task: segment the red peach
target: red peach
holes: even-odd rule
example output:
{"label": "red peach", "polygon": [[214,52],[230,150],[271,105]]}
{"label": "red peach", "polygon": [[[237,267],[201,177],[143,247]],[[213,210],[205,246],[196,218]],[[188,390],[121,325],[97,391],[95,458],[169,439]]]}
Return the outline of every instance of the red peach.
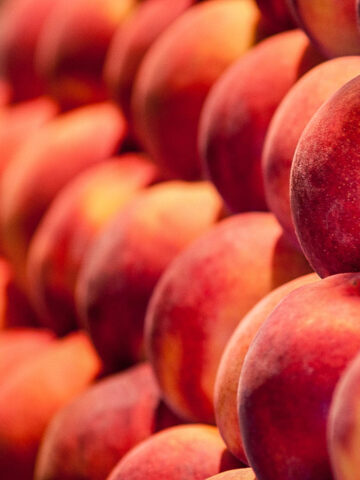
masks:
{"label": "red peach", "polygon": [[360,54],[360,34],[357,27],[357,21],[355,0],[313,0],[287,0],[294,17],[299,26],[304,30],[315,45],[329,58],[346,55],[353,55]]}
{"label": "red peach", "polygon": [[29,360],[19,368],[0,385],[0,468],[2,480],[12,480],[17,479],[32,480],[35,460],[40,441],[48,423],[56,412],[87,387],[99,372],[100,366],[99,360],[86,337],[83,333],[77,333],[56,342]]}
{"label": "red peach", "polygon": [[146,308],[156,283],[166,268],[176,255],[196,238],[209,229],[218,219],[222,212],[222,203],[214,188],[206,182],[189,183],[178,181],[172,181],[153,186],[137,196],[111,223],[98,237],[86,257],[79,275],[77,290],[77,304],[81,319],[108,370],[114,371],[141,358],[143,354],[143,327]]}
{"label": "red peach", "polygon": [[327,480],[332,478],[326,442],[326,423],[334,389],[343,371],[360,350],[360,273],[336,275],[299,288],[287,295],[273,311],[259,330],[246,355],[240,378],[238,398],[240,426],[247,458],[258,480],[304,480]]}
{"label": "red peach", "polygon": [[246,353],[257,332],[268,316],[280,301],[290,292],[303,285],[319,280],[319,277],[313,273],[295,279],[277,288],[269,293],[252,308],[240,322],[234,331],[227,344],[222,355],[216,377],[214,393],[214,404],[216,424],[229,451],[243,462],[248,463],[244,450],[243,443],[240,432],[237,405],[237,392],[240,375]]}
{"label": "red peach", "polygon": [[38,314],[40,323],[61,335],[77,327],[78,323],[74,302],[74,291],[79,270],[90,245],[100,231],[141,189],[156,179],[156,167],[142,154],[127,154],[110,161],[104,162],[88,169],[66,185],[50,206],[31,240],[27,262],[27,272],[29,293]]}
{"label": "red peach", "polygon": [[205,2],[191,7],[162,34],[149,50],[142,63],[135,81],[132,100],[132,117],[135,133],[145,148],[167,176],[189,180],[198,179],[200,175],[200,160],[196,147],[198,125],[201,109],[210,88],[229,65],[248,50],[257,38],[260,13],[253,0],[234,1],[230,0]]}
{"label": "red peach", "polygon": [[102,79],[102,71],[106,53],[113,35],[117,27],[121,25],[134,8],[139,0],[77,0],[58,3],[47,20],[40,36],[35,60],[39,74],[43,78],[49,92],[56,98],[65,109],[77,107],[91,103],[106,100],[106,89]]}
{"label": "red peach", "polygon": [[261,168],[261,156],[265,135],[274,111],[286,93],[302,74],[321,61],[321,56],[313,49],[304,33],[300,29],[275,35],[261,42],[242,57],[222,75],[211,90],[205,102],[202,113],[199,130],[199,148],[206,172],[218,189],[230,211],[237,212],[256,210],[267,210]]}
{"label": "red peach", "polygon": [[283,239],[281,229],[273,215],[269,213],[254,212],[234,216],[222,221],[192,244],[175,259],[164,273],[156,287],[147,311],[145,329],[147,350],[166,403],[180,416],[188,420],[210,423],[214,421],[213,393],[216,374],[222,354],[228,340],[241,319],[261,298],[277,286],[309,271],[309,267],[303,256]]}
{"label": "red peach", "polygon": [[125,135],[126,128],[122,114],[115,106],[109,103],[102,103],[83,108],[61,115],[44,126],[27,142],[19,150],[4,174],[0,192],[0,226],[3,251],[12,262],[19,278],[24,280],[25,259],[29,242],[42,216],[55,196],[63,186],[77,174],[94,164],[107,159],[116,152]]}
{"label": "red peach", "polygon": [[13,101],[21,101],[36,97],[45,93],[43,82],[37,73],[34,66],[35,51],[40,34],[47,18],[58,3],[65,2],[66,4],[69,0],[7,0],[2,3],[0,10],[0,62],[3,72],[3,76],[11,85]]}
{"label": "red peach", "polygon": [[104,73],[106,82],[113,97],[118,101],[122,108],[127,119],[130,120],[131,109],[130,104],[134,82],[137,72],[144,57],[149,48],[162,32],[192,4],[195,3],[195,0],[173,0],[169,3],[162,0],[148,0],[138,6],[130,18],[116,32],[112,40],[107,54]]}
{"label": "red peach", "polygon": [[119,460],[134,446],[154,433],[157,429],[162,411],[162,406],[159,391],[150,366],[146,364],[141,364],[116,375],[110,376],[89,388],[63,409],[54,417],[44,435],[37,459],[34,480],[104,480]]}
{"label": "red peach", "polygon": [[131,480],[144,479],[153,480],[163,478],[167,480],[202,480],[219,472],[240,466],[238,461],[227,452],[216,427],[200,425],[188,425],[172,427],[156,434],[141,443],[129,452],[118,464],[109,476],[107,480]]}
{"label": "red peach", "polygon": [[311,265],[321,277],[342,272],[360,271],[360,233],[358,227],[360,219],[360,197],[359,184],[360,158],[359,154],[360,138],[360,124],[357,120],[360,116],[360,75],[348,82],[327,100],[314,115],[301,135],[294,157],[291,171],[290,192],[291,206],[296,232],[301,246]]}
{"label": "red peach", "polygon": [[26,140],[36,133],[39,128],[55,117],[58,112],[58,106],[53,100],[47,97],[40,97],[35,99],[10,105],[0,110],[0,176],[10,163]]}
{"label": "red peach", "polygon": [[290,90],[277,109],[270,124],[266,137],[262,157],[262,162],[266,197],[268,205],[284,229],[289,238],[294,244],[298,244],[292,219],[289,190],[291,165],[298,141],[305,127],[319,107],[339,88],[348,81],[358,75],[360,71],[360,56],[347,56],[338,58],[322,63],[305,74]]}

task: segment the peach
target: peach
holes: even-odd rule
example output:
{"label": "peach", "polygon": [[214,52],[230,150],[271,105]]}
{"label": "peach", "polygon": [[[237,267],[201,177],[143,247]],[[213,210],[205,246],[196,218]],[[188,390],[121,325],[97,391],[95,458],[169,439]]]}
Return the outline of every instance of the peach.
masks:
{"label": "peach", "polygon": [[152,44],[166,28],[190,6],[196,1],[194,0],[173,0],[169,3],[162,0],[147,0],[138,7],[126,23],[118,28],[110,44],[106,59],[104,73],[106,82],[112,95],[119,103],[127,119],[130,120],[131,109],[130,107],[133,88],[135,77],[141,63],[146,53]]}
{"label": "peach", "polygon": [[271,121],[266,137],[262,157],[262,162],[266,197],[268,205],[277,218],[291,241],[298,244],[292,219],[289,191],[291,165],[297,144],[302,132],[313,115],[322,104],[338,89],[344,84],[359,74],[360,68],[360,56],[349,56],[329,60],[315,67],[303,76],[290,90],[278,107]]}
{"label": "peach", "polygon": [[2,69],[4,78],[11,84],[12,92],[12,97],[14,101],[21,101],[36,97],[45,93],[44,85],[34,66],[34,61],[36,48],[39,37],[46,20],[52,10],[58,3],[63,2],[67,3],[67,0],[7,0],[2,3],[0,10],[0,62]]}
{"label": "peach", "polygon": [[166,402],[178,415],[188,420],[210,423],[214,421],[213,393],[216,374],[223,350],[232,333],[244,315],[265,295],[277,286],[309,271],[309,267],[303,256],[282,238],[282,231],[273,215],[269,213],[253,212],[234,216],[219,223],[180,254],[168,268],[157,285],[147,311],[145,331],[148,355]]}
{"label": "peach", "polygon": [[19,150],[3,176],[0,193],[0,228],[3,251],[12,262],[19,277],[23,280],[28,243],[47,207],[62,187],[77,174],[94,164],[107,159],[116,152],[124,137],[126,126],[122,114],[113,104],[103,103],[89,106],[61,115],[44,126],[27,142]]}
{"label": "peach", "polygon": [[255,475],[252,469],[250,468],[243,468],[239,469],[229,470],[215,475],[211,477],[207,477],[209,478],[205,480],[256,480]]}
{"label": "peach", "polygon": [[138,360],[143,354],[143,324],[148,301],[160,276],[176,255],[196,238],[210,228],[218,219],[222,212],[222,203],[214,188],[206,182],[189,183],[178,181],[172,181],[153,186],[144,191],[116,216],[109,226],[105,228],[93,245],[85,259],[79,275],[77,290],[77,303],[80,317],[108,370],[113,371]]}
{"label": "peach", "polygon": [[287,295],[273,311],[259,330],[246,355],[240,378],[238,398],[240,424],[246,456],[258,480],[301,480],[327,480],[332,478],[326,442],[326,423],[334,389],[343,371],[360,349],[360,273],[348,273],[333,276],[301,287]]}
{"label": "peach", "polygon": [[74,302],[74,292],[77,276],[86,253],[97,234],[106,224],[117,213],[144,187],[156,179],[156,167],[142,154],[127,154],[112,160],[98,164],[75,177],[58,195],[45,214],[30,243],[27,264],[27,271],[29,294],[38,313],[40,322],[60,335],[65,334],[78,325]]}
{"label": "peach", "polygon": [[360,125],[357,120],[360,116],[360,75],[348,82],[327,100],[314,115],[301,135],[294,157],[291,173],[291,208],[296,231],[301,247],[314,269],[321,277],[342,272],[359,271],[360,265],[360,233],[358,227],[360,219],[360,195],[358,185],[360,162],[359,152],[360,138]]}
{"label": "peach", "polygon": [[355,480],[359,479],[360,465],[359,453],[360,435],[360,359],[360,354],[358,354],[346,369],[339,381],[335,389],[330,409],[327,429],[328,447],[331,463],[333,473],[336,480]]}
{"label": "peach", "polygon": [[39,74],[43,78],[49,92],[56,98],[65,109],[72,108],[94,102],[106,100],[106,90],[102,78],[102,71],[106,53],[112,37],[117,27],[121,25],[134,8],[139,0],[77,0],[58,3],[47,20],[39,39],[35,60]]}
{"label": "peach", "polygon": [[288,6],[287,0],[256,0],[259,7],[265,17],[278,28],[282,30],[286,30],[294,26],[294,21]]}
{"label": "peach", "polygon": [[37,317],[30,304],[28,297],[16,281],[13,270],[8,262],[4,259],[0,257],[0,329],[4,328],[33,326],[37,326],[38,322]]}
{"label": "peach", "polygon": [[357,28],[356,6],[354,0],[316,0],[288,0],[289,6],[298,25],[304,30],[315,45],[329,58],[346,55],[353,55],[360,54],[360,34]]}
{"label": "peach", "polygon": [[299,287],[320,279],[317,275],[313,273],[295,279],[282,285],[269,293],[252,308],[240,322],[234,331],[223,352],[216,377],[214,393],[214,404],[216,424],[229,451],[243,462],[248,463],[244,450],[239,424],[237,405],[237,392],[239,379],[245,356],[257,332],[268,316],[281,300],[289,293]]}
{"label": "peach", "polygon": [[145,479],[153,480],[163,478],[169,480],[202,480],[219,472],[240,466],[239,462],[227,451],[216,428],[212,426],[197,424],[199,425],[186,425],[169,428],[150,437],[131,450],[117,465],[109,476],[107,480],[126,480]]}
{"label": "peach", "polygon": [[272,116],[276,108],[289,89],[304,72],[321,61],[321,57],[311,46],[305,34],[300,29],[275,35],[261,42],[238,60],[220,78],[211,90],[205,102],[202,113],[199,130],[199,150],[207,174],[217,187],[230,211],[237,212],[256,210],[267,210],[261,168],[261,156],[265,135]]}
{"label": "peach", "polygon": [[100,369],[100,362],[86,337],[83,333],[78,333],[55,342],[42,352],[27,361],[2,383],[0,387],[0,468],[2,480],[18,479],[27,480],[32,480],[35,460],[40,441],[47,425],[55,413],[73,398],[85,389],[98,373]]}
{"label": "peach", "polygon": [[132,117],[135,133],[153,159],[169,177],[190,180],[199,178],[201,174],[200,160],[196,146],[198,125],[201,109],[210,88],[228,66],[251,47],[257,38],[260,13],[253,0],[236,1],[232,0],[202,2],[190,8],[165,31],[148,51],[136,76],[132,99]]}
{"label": "peach", "polygon": [[34,480],[41,480],[104,480],[119,460],[134,446],[151,435],[157,430],[162,410],[160,395],[151,368],[148,364],[141,364],[116,375],[110,376],[91,387],[55,415],[44,435],[37,459]]}
{"label": "peach", "polygon": [[58,107],[54,101],[47,97],[40,97],[35,99],[10,105],[4,108],[0,109],[0,176],[12,160],[23,143],[35,133],[42,126],[55,117],[58,112]]}
{"label": "peach", "polygon": [[17,370],[26,363],[37,355],[43,352],[53,344],[54,336],[48,331],[43,329],[33,328],[13,328],[0,331],[0,385]]}

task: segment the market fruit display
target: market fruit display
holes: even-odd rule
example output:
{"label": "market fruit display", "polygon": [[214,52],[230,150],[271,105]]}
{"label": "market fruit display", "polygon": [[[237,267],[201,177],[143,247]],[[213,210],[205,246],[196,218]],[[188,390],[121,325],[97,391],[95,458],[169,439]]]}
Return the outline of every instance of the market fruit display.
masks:
{"label": "market fruit display", "polygon": [[360,174],[360,0],[0,0],[0,480],[360,480],[360,380]]}

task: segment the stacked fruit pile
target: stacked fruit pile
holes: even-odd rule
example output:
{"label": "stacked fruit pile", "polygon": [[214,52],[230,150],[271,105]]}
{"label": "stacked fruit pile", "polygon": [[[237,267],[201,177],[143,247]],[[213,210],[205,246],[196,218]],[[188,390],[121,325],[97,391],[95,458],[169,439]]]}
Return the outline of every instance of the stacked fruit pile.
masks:
{"label": "stacked fruit pile", "polygon": [[360,29],[360,0],[0,0],[0,480],[360,480]]}

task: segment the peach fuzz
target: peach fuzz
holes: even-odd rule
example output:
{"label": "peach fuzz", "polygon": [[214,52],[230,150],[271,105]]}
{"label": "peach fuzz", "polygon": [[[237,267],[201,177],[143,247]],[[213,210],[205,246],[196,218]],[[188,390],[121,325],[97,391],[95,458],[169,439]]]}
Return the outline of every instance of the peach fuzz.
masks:
{"label": "peach fuzz", "polygon": [[47,330],[35,328],[13,328],[0,331],[0,386],[17,370],[43,352],[48,348],[53,345],[54,336]]}
{"label": "peach fuzz", "polygon": [[96,236],[105,226],[140,190],[156,180],[157,172],[155,167],[143,154],[126,154],[94,166],[77,176],[61,190],[45,214],[33,236],[29,248],[27,263],[27,274],[29,295],[38,314],[40,323],[61,335],[77,327],[78,323],[74,302],[74,293],[77,276],[87,251]]}
{"label": "peach fuzz", "polygon": [[355,55],[360,54],[360,35],[357,25],[357,20],[355,0],[313,0],[310,2],[307,0],[288,0],[289,6],[297,23],[307,34],[312,41],[328,58],[346,55]]}
{"label": "peach fuzz", "polygon": [[250,468],[242,468],[240,469],[228,470],[208,478],[208,479],[205,480],[256,480],[255,475],[252,469]]}
{"label": "peach fuzz", "polygon": [[358,186],[360,163],[359,151],[360,141],[360,125],[357,119],[360,118],[360,76],[357,76],[334,93],[317,111],[308,123],[299,140],[292,164],[290,186],[290,197],[292,213],[296,231],[301,247],[316,272],[322,277],[343,272],[359,271],[360,265],[359,245],[360,237],[358,226],[360,219],[360,194]]}
{"label": "peach fuzz", "polygon": [[64,109],[68,109],[107,99],[106,90],[102,77],[102,72],[107,50],[113,35],[117,28],[122,25],[140,0],[77,0],[58,3],[47,20],[39,38],[35,61],[38,73],[43,79],[49,93],[57,99]]}
{"label": "peach fuzz", "polygon": [[27,142],[21,147],[4,173],[0,190],[0,219],[1,241],[4,253],[12,262],[19,278],[24,281],[25,260],[29,241],[44,213],[55,196],[65,184],[77,174],[94,164],[107,159],[116,152],[125,136],[126,126],[122,113],[112,103],[102,103],[80,108],[59,116],[44,126]]}
{"label": "peach fuzz", "polygon": [[26,140],[36,133],[38,129],[56,116],[58,112],[58,106],[50,97],[40,97],[38,98],[22,102],[16,104],[12,104],[0,109],[0,176],[1,176],[16,154]]}
{"label": "peach fuzz", "polygon": [[136,76],[132,99],[132,117],[135,134],[154,160],[168,177],[190,180],[197,179],[201,176],[200,159],[196,148],[198,123],[202,106],[210,88],[229,65],[248,50],[257,39],[260,13],[253,0],[224,0],[205,2],[191,7],[166,30],[151,47],[147,53]]}
{"label": "peach fuzz", "polygon": [[138,6],[126,22],[116,32],[110,44],[106,59],[104,70],[104,77],[112,97],[118,101],[127,119],[130,120],[131,110],[131,99],[135,77],[142,61],[146,53],[152,44],[166,28],[190,6],[195,3],[195,0],[173,0],[169,3],[162,0],[148,0]]}
{"label": "peach fuzz", "polygon": [[228,342],[221,358],[216,378],[214,394],[214,404],[216,424],[229,451],[244,463],[248,463],[244,450],[243,444],[239,427],[239,422],[237,406],[237,394],[239,379],[245,356],[257,332],[268,316],[282,299],[289,293],[299,287],[320,279],[317,275],[313,273],[295,279],[283,285],[272,291],[256,304],[239,323]]}
{"label": "peach fuzz", "polygon": [[287,30],[294,26],[294,20],[289,9],[288,5],[287,0],[256,0],[259,7],[264,16],[277,28],[283,30]]}
{"label": "peach fuzz", "polygon": [[169,480],[202,480],[222,471],[240,467],[239,462],[227,451],[216,428],[212,426],[198,424],[178,426],[166,429],[152,436],[135,447],[120,461],[106,480],[119,480],[154,479],[165,478]]}
{"label": "peach fuzz", "polygon": [[291,241],[298,245],[298,241],[296,236],[291,214],[289,188],[290,184],[290,171],[296,147],[302,132],[318,108],[338,89],[347,82],[359,74],[360,70],[360,56],[348,56],[329,60],[315,67],[303,76],[290,90],[278,107],[271,121],[266,137],[262,157],[262,164],[266,197],[269,208],[275,215]]}
{"label": "peach fuzz", "polygon": [[143,327],[146,308],[154,288],[162,273],[177,254],[214,224],[222,213],[222,202],[211,184],[204,182],[189,183],[178,181],[172,181],[153,186],[140,194],[115,217],[94,242],[84,261],[78,280],[76,297],[80,318],[105,364],[108,370],[113,371],[135,362],[143,356]]}
{"label": "peach fuzz", "polygon": [[344,372],[337,385],[334,393],[330,409],[327,430],[328,447],[331,463],[333,473],[336,480],[358,480],[360,469],[359,449],[360,441],[360,354],[357,355]]}
{"label": "peach fuzz", "polygon": [[31,327],[38,326],[38,320],[36,315],[30,304],[27,294],[25,293],[16,280],[12,267],[4,258],[0,257],[0,329],[5,329],[17,327]]}
{"label": "peach fuzz", "polygon": [[[132,368],[115,375],[109,376],[88,389],[58,413],[51,422],[44,435],[37,459],[34,480],[104,480],[121,458],[133,447],[153,434],[162,422],[164,413],[159,390],[149,364],[140,364]],[[172,423],[168,422],[168,426],[177,422],[174,416]]]}
{"label": "peach fuzz", "polygon": [[261,168],[261,156],[265,135],[272,116],[283,97],[300,76],[322,60],[320,54],[314,50],[305,34],[300,29],[275,35],[261,42],[238,60],[220,78],[211,90],[205,102],[201,116],[199,131],[199,150],[206,174],[218,189],[230,211],[237,212],[256,210],[267,210]]}
{"label": "peach fuzz", "polygon": [[238,402],[240,424],[246,456],[258,480],[279,480],[290,479],[327,480],[332,478],[326,442],[326,426],[329,409],[334,389],[343,371],[360,349],[360,321],[359,317],[360,297],[360,273],[335,275],[299,288],[287,295],[273,311],[259,330],[246,355],[239,382]]}
{"label": "peach fuzz", "polygon": [[234,216],[222,221],[190,246],[176,258],[165,272],[156,287],[146,314],[145,336],[148,355],[166,402],[177,414],[187,420],[214,423],[213,395],[215,379],[221,356],[228,340],[242,318],[261,298],[277,286],[309,271],[309,267],[304,257],[282,238],[282,230],[271,213],[253,212]]}
{"label": "peach fuzz", "polygon": [[47,18],[54,7],[59,3],[68,0],[7,0],[2,3],[0,10],[0,63],[2,67],[4,78],[11,84],[12,92],[12,99],[15,101],[21,101],[36,97],[45,93],[43,82],[37,73],[34,66],[34,61],[36,48],[41,31]]}
{"label": "peach fuzz", "polygon": [[17,478],[24,480],[32,480],[36,455],[43,434],[53,415],[72,399],[83,391],[99,372],[101,364],[84,333],[77,333],[55,342],[49,347],[29,360],[19,368],[0,385],[0,469],[3,480],[13,480]]}

